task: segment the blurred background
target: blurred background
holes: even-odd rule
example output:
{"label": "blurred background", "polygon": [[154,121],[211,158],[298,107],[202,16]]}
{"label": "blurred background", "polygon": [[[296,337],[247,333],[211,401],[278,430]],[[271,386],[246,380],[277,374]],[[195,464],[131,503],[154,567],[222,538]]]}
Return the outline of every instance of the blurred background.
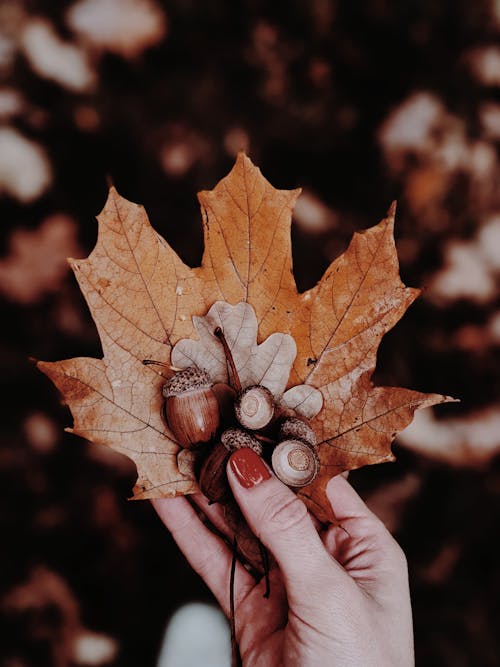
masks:
{"label": "blurred background", "polygon": [[382,342],[375,382],[453,395],[463,402],[421,412],[393,446],[398,462],[355,471],[352,482],[407,552],[411,575],[418,665],[489,666],[500,665],[500,458],[499,357],[500,335],[500,2],[496,0],[367,0],[360,2],[318,0],[199,2],[188,0],[0,0],[0,250],[2,443],[0,449],[0,664],[6,667],[91,665],[156,666],[165,625],[173,612],[186,602],[213,602],[208,590],[190,570],[147,502],[126,502],[134,481],[134,467],[124,458],[63,432],[72,420],[53,387],[29,360],[101,355],[98,335],[64,258],[87,256],[96,242],[96,215],[104,204],[108,182],[113,182],[124,197],[144,205],[153,225],[191,266],[200,263],[203,242],[196,191],[210,189],[231,169],[237,150],[244,149],[276,188],[304,187],[295,212],[293,230],[295,272],[300,290],[313,286],[332,259],[344,250],[354,231],[377,224],[394,198],[398,200],[396,239],[404,283],[425,288],[421,297]]}

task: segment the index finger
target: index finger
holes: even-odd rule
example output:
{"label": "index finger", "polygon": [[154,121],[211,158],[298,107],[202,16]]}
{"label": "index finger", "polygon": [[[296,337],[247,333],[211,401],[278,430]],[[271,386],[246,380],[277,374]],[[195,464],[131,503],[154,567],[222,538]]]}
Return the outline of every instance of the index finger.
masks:
{"label": "index finger", "polygon": [[[186,498],[182,497],[155,499],[151,501],[156,511],[190,564],[193,568],[203,579],[217,599],[226,615],[229,616],[230,610],[229,592],[230,588],[230,574],[233,554],[222,539],[218,537],[205,526]],[[235,600],[236,606],[256,584],[254,579],[241,564],[236,562],[237,574],[235,578]]]}

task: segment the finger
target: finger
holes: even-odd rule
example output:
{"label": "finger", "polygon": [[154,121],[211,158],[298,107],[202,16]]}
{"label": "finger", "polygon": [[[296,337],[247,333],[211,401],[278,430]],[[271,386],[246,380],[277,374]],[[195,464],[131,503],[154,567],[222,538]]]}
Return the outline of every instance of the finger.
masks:
{"label": "finger", "polygon": [[[407,564],[404,553],[380,520],[369,510],[363,501],[348,482],[340,476],[331,479],[327,487],[327,495],[331,503],[333,511],[343,527],[333,527],[328,530],[325,540],[335,558],[342,564],[355,583],[399,622],[403,615],[407,617],[406,622],[402,627],[411,628],[411,611]],[[413,645],[411,636],[406,639],[407,646]]]}
{"label": "finger", "polygon": [[[224,536],[231,543],[235,535],[234,526],[232,527],[228,521],[224,508],[220,503],[212,503],[201,493],[197,493],[190,496],[189,500],[193,502],[201,511],[211,525]],[[314,515],[310,514],[310,518],[317,531],[323,530],[323,525]]]}
{"label": "finger", "polygon": [[[156,499],[151,501],[158,514],[192,567],[203,579],[215,596],[226,614],[230,613],[229,595],[230,585],[230,574],[232,559],[232,553],[223,540],[212,533],[202,522],[186,498],[179,497],[166,499]],[[255,585],[255,581],[239,562],[236,565],[234,597],[236,606]]]}
{"label": "finger", "polygon": [[404,564],[404,555],[399,546],[380,519],[371,511],[346,479],[340,475],[331,479],[326,490],[332,509],[339,524],[328,529],[322,538],[327,549],[347,570],[357,580],[365,579],[370,581],[384,576],[394,577],[396,572],[401,572],[403,579],[406,575],[406,567],[398,567]]}
{"label": "finger", "polygon": [[313,582],[320,582],[322,573],[335,571],[338,577],[346,577],[345,573],[339,565],[333,561],[325,549],[303,502],[286,486],[275,477],[259,456],[249,449],[241,449],[231,455],[228,465],[228,478],[236,500],[253,532],[273,554],[283,575],[288,593],[303,598],[304,590]]}
{"label": "finger", "polygon": [[376,531],[387,532],[384,525],[373,512],[371,512],[363,500],[343,475],[337,475],[330,480],[326,488],[326,493],[334,514],[337,521],[352,537],[356,537],[361,534],[365,535],[368,527],[370,533]]}

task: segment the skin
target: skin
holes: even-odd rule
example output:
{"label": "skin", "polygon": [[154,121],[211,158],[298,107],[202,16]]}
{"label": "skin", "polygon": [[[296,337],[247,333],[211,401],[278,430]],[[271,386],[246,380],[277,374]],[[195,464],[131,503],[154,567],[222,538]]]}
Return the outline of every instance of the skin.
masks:
{"label": "skin", "polygon": [[[264,581],[257,583],[242,565],[237,565],[235,584],[235,611],[237,636],[243,665],[302,667],[324,666],[355,667],[409,667],[414,664],[412,622],[406,560],[402,550],[381,522],[368,508],[344,477],[338,475],[329,482],[327,495],[339,524],[319,531],[301,500],[273,475],[248,489],[244,489],[228,464],[228,477],[235,497],[253,531],[274,556],[278,565],[270,571],[271,597],[263,600]],[[190,563],[211,589],[225,613],[229,616],[229,577],[232,555],[230,548],[204,525],[187,499],[179,498],[153,500],[154,507]],[[199,495],[195,501],[218,527],[229,535],[217,506],[207,506],[206,499]]]}

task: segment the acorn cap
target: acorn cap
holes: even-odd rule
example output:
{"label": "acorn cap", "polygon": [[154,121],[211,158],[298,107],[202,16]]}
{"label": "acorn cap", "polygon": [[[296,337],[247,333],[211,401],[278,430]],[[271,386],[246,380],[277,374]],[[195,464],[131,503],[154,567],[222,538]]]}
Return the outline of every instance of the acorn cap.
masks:
{"label": "acorn cap", "polygon": [[318,474],[320,465],[319,460],[314,449],[300,440],[285,440],[277,445],[274,450],[272,456],[272,467],[276,475],[282,482],[291,487],[301,487],[310,484]]}
{"label": "acorn cap", "polygon": [[297,439],[303,441],[311,446],[317,446],[317,439],[313,430],[304,420],[295,417],[291,417],[284,420],[280,427],[278,439],[280,441],[290,439]]}
{"label": "acorn cap", "polygon": [[260,442],[256,438],[242,430],[237,428],[229,428],[223,432],[220,439],[222,443],[230,453],[242,448],[250,448],[259,455],[261,455],[263,450]]}
{"label": "acorn cap", "polygon": [[168,398],[174,396],[179,395],[188,391],[209,388],[213,385],[210,377],[206,371],[192,366],[175,373],[162,387],[162,393],[164,398]]}
{"label": "acorn cap", "polygon": [[272,393],[265,386],[259,385],[253,385],[247,387],[240,392],[235,402],[235,413],[238,420],[243,427],[253,430],[257,430],[266,426],[272,420],[274,413],[274,402]]}

